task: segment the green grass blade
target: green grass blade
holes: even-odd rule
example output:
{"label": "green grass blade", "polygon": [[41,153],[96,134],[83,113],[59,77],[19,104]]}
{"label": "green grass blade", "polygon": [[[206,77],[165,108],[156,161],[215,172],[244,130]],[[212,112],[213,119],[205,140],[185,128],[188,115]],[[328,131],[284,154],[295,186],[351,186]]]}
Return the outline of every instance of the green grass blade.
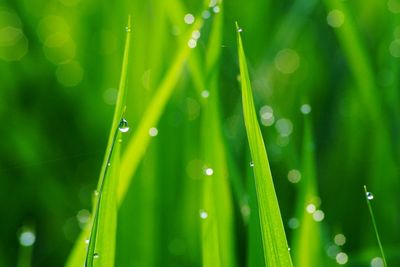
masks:
{"label": "green grass blade", "polygon": [[[118,130],[124,110],[126,79],[128,64],[131,29],[131,20],[130,16],[126,28],[126,37],[122,67],[117,101],[105,155],[96,192],[94,205],[92,222],[88,224],[79,237],[65,266],[82,266],[84,262],[86,266],[93,266],[93,262],[95,257],[95,253],[102,254],[102,258],[96,266],[113,266],[115,249],[116,221],[116,205],[114,208],[114,201],[116,201],[116,193],[117,181],[119,174],[119,156],[120,150],[119,148],[120,144],[116,141],[119,134]],[[85,254],[86,239],[90,236],[87,252]],[[102,233],[99,239],[97,238],[98,232]],[[111,163],[114,166],[110,167]],[[108,231],[104,232],[105,228]]]}
{"label": "green grass blade", "polygon": [[214,17],[205,58],[206,62],[206,71],[203,75],[207,83],[204,87],[210,89],[210,96],[202,101],[202,108],[203,112],[202,123],[202,148],[205,164],[213,169],[213,174],[210,176],[205,175],[203,179],[203,207],[209,214],[208,218],[202,221],[202,249],[203,267],[229,266],[232,267],[236,266],[233,224],[233,213],[232,194],[231,190],[227,163],[226,150],[223,140],[219,108],[219,84],[218,79],[219,67],[218,60],[221,50],[221,41],[223,21],[223,9],[221,4],[221,12]]}
{"label": "green grass blade", "polygon": [[265,266],[284,267],[292,266],[291,258],[288,250],[288,246],[277,199],[274,187],[271,173],[262,135],[259,126],[253,100],[252,92],[243,45],[240,33],[241,31],[236,23],[237,31],[237,39],[242,91],[242,99],[244,118],[249,145],[252,158],[254,164],[253,168],[260,216],[260,221],[262,236],[265,262]]}
{"label": "green grass blade", "polygon": [[372,207],[370,202],[373,198],[374,197],[372,193],[368,191],[366,185],[364,185],[364,189],[366,200],[371,218],[375,233],[380,251],[384,262],[384,266],[387,267],[386,259],[383,247],[381,242],[380,237],[377,226],[375,218]]}
{"label": "green grass blade", "polygon": [[306,206],[313,203],[317,208],[319,203],[315,203],[315,198],[318,197],[318,188],[317,184],[313,137],[311,123],[309,115],[305,115],[302,156],[301,182],[298,184],[300,188],[298,193],[296,213],[300,223],[300,227],[294,233],[292,248],[293,261],[295,266],[318,266],[321,262],[323,244],[321,244],[321,232],[320,223],[314,220],[312,214],[309,214],[306,210]]}
{"label": "green grass blade", "polygon": [[[121,175],[118,187],[118,203],[121,203],[124,198],[132,178],[137,168],[139,163],[145,152],[149,143],[151,137],[148,133],[149,128],[156,126],[171,95],[180,77],[182,70],[191,50],[185,41],[181,46],[175,59],[164,78],[161,82],[151,101],[147,107],[143,117],[135,131],[134,135],[129,142],[121,160]],[[200,19],[196,21],[188,32],[186,41],[188,40],[193,30],[201,27],[203,21]]]}

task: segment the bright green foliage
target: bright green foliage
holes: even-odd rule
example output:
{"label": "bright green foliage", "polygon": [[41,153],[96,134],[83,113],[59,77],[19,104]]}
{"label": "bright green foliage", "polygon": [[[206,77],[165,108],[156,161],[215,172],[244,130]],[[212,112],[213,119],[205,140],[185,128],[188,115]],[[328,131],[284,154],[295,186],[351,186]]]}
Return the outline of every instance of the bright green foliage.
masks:
{"label": "bright green foliage", "polygon": [[315,147],[311,125],[311,120],[309,115],[305,115],[304,122],[303,144],[302,151],[301,185],[299,189],[298,197],[296,201],[297,206],[296,209],[297,218],[300,223],[299,229],[295,231],[292,244],[293,258],[294,266],[317,266],[323,262],[323,251],[321,227],[319,222],[317,222],[313,219],[313,215],[307,212],[307,205],[314,205],[317,210],[320,205],[321,200],[319,199],[317,179],[316,174],[315,151]]}
{"label": "bright green foliage", "polygon": [[258,122],[253,101],[252,90],[242,41],[240,32],[242,31],[236,23],[238,53],[240,69],[240,77],[242,88],[242,101],[245,125],[253,164],[255,183],[257,194],[257,200],[259,208],[259,212],[265,262],[265,266],[277,266],[287,267],[292,266],[292,263],[280,212],[266,151],[260,128]]}
{"label": "bright green foliage", "polygon": [[[203,101],[202,106],[204,110],[202,125],[202,154],[204,158],[204,166],[205,170],[202,194],[202,212],[206,212],[208,218],[203,218],[202,223],[202,255],[204,267],[229,266],[236,266],[233,224],[233,207],[227,160],[222,134],[219,108],[218,63],[217,59],[220,53],[221,47],[222,13],[215,17],[211,31],[205,57],[205,62],[206,68],[203,77],[207,77],[207,82],[200,87],[206,88],[210,88],[209,97]],[[212,169],[212,174],[207,176],[207,168]]]}
{"label": "bright green foliage", "polygon": [[[289,252],[296,267],[334,267],[340,263],[350,267],[379,265],[382,260],[381,246],[385,248],[385,261],[390,266],[400,266],[398,247],[400,236],[400,203],[396,198],[399,192],[400,126],[399,60],[400,52],[399,7],[397,1],[283,0],[222,1],[218,0],[123,0],[119,1],[71,0],[13,0],[0,3],[0,161],[0,201],[3,205],[0,232],[0,267],[52,266],[83,267],[87,258],[87,266],[156,267],[244,267],[280,266],[274,260],[289,262]],[[359,193],[363,184],[368,184],[376,197],[371,202],[380,236],[377,243],[364,200]],[[236,20],[240,21],[246,56],[237,53],[237,35],[233,28]],[[34,224],[34,240],[23,240],[21,228]],[[304,209],[312,202],[324,217],[317,220]],[[128,120],[130,131],[122,134],[117,130],[122,117]],[[125,25],[128,14],[132,14],[132,29],[126,33]],[[289,174],[295,168],[302,179],[293,182]],[[339,234],[346,237],[342,244],[333,238]]]}
{"label": "bright green foliage", "polygon": [[[128,125],[124,118],[122,117],[125,111],[124,105],[126,96],[126,79],[128,68],[128,63],[130,46],[131,24],[130,16],[126,28],[126,38],[120,83],[111,130],[103,164],[97,188],[94,194],[94,198],[93,217],[92,221],[82,233],[78,240],[81,241],[83,237],[86,242],[78,242],[66,266],[72,266],[81,265],[82,259],[87,267],[98,266],[114,266],[114,261],[116,237],[117,217],[117,194],[118,182],[120,174],[120,141],[122,132],[129,130]],[[87,243],[87,251],[85,259],[83,259],[83,250]]]}

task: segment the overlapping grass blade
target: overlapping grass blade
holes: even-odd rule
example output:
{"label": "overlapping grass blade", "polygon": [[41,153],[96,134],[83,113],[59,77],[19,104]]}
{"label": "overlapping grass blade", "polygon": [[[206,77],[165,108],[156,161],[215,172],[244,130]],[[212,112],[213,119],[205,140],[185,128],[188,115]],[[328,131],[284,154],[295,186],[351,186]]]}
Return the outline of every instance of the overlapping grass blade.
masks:
{"label": "overlapping grass blade", "polygon": [[240,32],[242,32],[236,23],[237,33],[237,40],[242,92],[242,99],[244,118],[249,145],[252,158],[254,164],[253,168],[258,201],[265,263],[265,266],[284,267],[292,266],[291,258],[288,250],[288,246],[277,199],[267,156],[262,136],[257,119],[253,99],[252,92],[248,70]]}
{"label": "overlapping grass blade", "polygon": [[302,159],[301,180],[298,193],[296,213],[301,225],[294,233],[292,248],[294,266],[318,266],[322,261],[321,257],[323,252],[323,245],[321,242],[321,234],[320,223],[315,221],[312,216],[312,214],[307,213],[306,206],[310,204],[314,205],[318,208],[318,189],[316,175],[316,169],[313,137],[311,123],[309,115],[305,115],[304,127]]}
{"label": "overlapping grass blade", "polygon": [[[124,153],[121,160],[121,174],[118,189],[118,203],[121,203],[131,182],[132,177],[136,170],[140,161],[142,158],[151,138],[148,133],[150,128],[156,126],[169,99],[180,77],[181,72],[188,57],[191,49],[188,47],[187,42],[182,43],[172,64],[164,78],[161,82],[151,101],[147,107],[143,117],[137,127],[133,136],[130,140]],[[188,40],[193,30],[201,27],[203,22],[200,18],[193,25],[186,35]]]}
{"label": "overlapping grass blade", "polygon": [[221,134],[222,132],[219,108],[218,60],[220,55],[223,19],[222,12],[224,11],[221,4],[221,12],[214,17],[205,57],[206,63],[206,72],[201,76],[206,77],[207,83],[202,87],[210,89],[210,96],[202,102],[203,113],[202,122],[202,147],[203,155],[206,167],[210,167],[213,171],[212,175],[204,175],[202,196],[203,200],[203,209],[208,213],[208,217],[202,221],[202,255],[204,267],[227,266],[236,266],[233,224],[233,214],[232,195],[230,185],[224,142]]}
{"label": "overlapping grass blade", "polygon": [[[126,79],[128,64],[131,29],[131,20],[129,19],[126,28],[126,39],[117,101],[105,155],[95,196],[92,220],[83,231],[78,239],[68,260],[65,266],[82,266],[85,262],[85,266],[93,266],[94,260],[98,258],[96,266],[113,266],[114,262],[115,248],[116,224],[117,213],[116,196],[119,174],[119,161],[120,145],[117,141],[120,127],[127,127],[122,120],[121,121],[124,110]],[[85,251],[86,241],[89,237],[89,242],[87,252]]]}

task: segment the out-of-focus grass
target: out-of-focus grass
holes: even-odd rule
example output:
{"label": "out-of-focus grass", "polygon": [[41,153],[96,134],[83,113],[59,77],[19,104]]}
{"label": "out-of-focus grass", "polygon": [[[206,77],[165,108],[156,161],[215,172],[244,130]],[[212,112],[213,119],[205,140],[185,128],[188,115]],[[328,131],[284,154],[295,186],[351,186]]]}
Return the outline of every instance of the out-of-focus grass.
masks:
{"label": "out-of-focus grass", "polygon": [[[34,266],[62,266],[76,241],[81,245],[80,253],[85,256],[84,239],[76,240],[87,223],[92,206],[91,193],[95,189],[114,109],[124,43],[126,17],[132,13],[132,43],[126,87],[126,116],[131,128],[121,143],[121,175],[118,190],[118,214],[115,266],[200,266],[216,260],[222,266],[260,266],[264,265],[259,213],[242,112],[241,93],[237,79],[239,73],[234,22],[239,20],[245,34],[245,46],[256,111],[267,150],[282,217],[295,266],[314,261],[311,265],[332,266],[345,263],[349,266],[366,266],[380,261],[380,253],[364,202],[359,193],[362,184],[368,184],[378,197],[374,199],[375,214],[389,267],[399,265],[398,249],[400,233],[396,223],[400,217],[397,195],[399,188],[397,164],[400,149],[399,132],[398,61],[399,55],[398,8],[394,1],[261,1],[235,1],[231,2],[178,0],[122,1],[111,3],[92,1],[35,1],[15,0],[0,3],[0,118],[3,122],[0,127],[0,203],[4,203],[1,216],[0,243],[0,267],[17,265],[18,259]],[[24,225],[35,225],[35,241],[20,249],[20,228]],[[322,218],[304,212],[310,198],[321,201]],[[23,256],[23,250],[32,252],[32,259]],[[314,245],[308,249],[301,245],[307,241]],[[212,175],[203,174],[206,169],[212,169]]]}

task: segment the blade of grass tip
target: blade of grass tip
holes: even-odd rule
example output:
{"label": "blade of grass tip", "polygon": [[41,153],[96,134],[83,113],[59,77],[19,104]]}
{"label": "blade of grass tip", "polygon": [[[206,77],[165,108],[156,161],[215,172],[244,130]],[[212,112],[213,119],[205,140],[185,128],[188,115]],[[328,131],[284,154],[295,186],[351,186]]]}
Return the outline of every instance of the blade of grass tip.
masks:
{"label": "blade of grass tip", "polygon": [[241,79],[242,95],[242,101],[245,125],[252,158],[257,197],[259,208],[260,218],[265,264],[265,266],[284,267],[292,266],[292,263],[277,199],[264,143],[257,119],[257,117],[253,101],[252,91],[247,66],[246,60],[241,37],[241,30],[236,22],[238,53]]}
{"label": "blade of grass tip", "polygon": [[366,185],[364,185],[364,190],[367,204],[371,218],[374,229],[378,244],[381,254],[382,258],[384,262],[384,266],[387,267],[386,257],[385,256],[384,251],[380,238],[375,218],[373,211],[372,206],[370,202],[374,197],[372,193],[368,191]]}
{"label": "blade of grass tip", "polygon": [[[131,29],[131,17],[129,16],[126,28],[126,36],[121,75],[119,86],[118,96],[114,113],[111,130],[109,137],[105,155],[95,196],[95,200],[93,210],[93,217],[90,223],[88,223],[77,240],[70,256],[67,261],[66,266],[70,267],[81,266],[85,263],[85,266],[92,266],[95,254],[94,250],[95,250],[97,235],[97,228],[99,221],[99,217],[110,217],[110,223],[105,223],[105,228],[109,229],[113,228],[112,224],[116,224],[116,215],[115,211],[110,210],[110,216],[107,215],[107,209],[102,208],[101,215],[99,215],[100,206],[107,207],[110,200],[113,201],[113,194],[116,193],[111,191],[117,189],[110,185],[114,185],[114,183],[107,183],[105,187],[105,180],[109,175],[109,166],[114,160],[112,156],[116,154],[113,151],[118,134],[118,130],[123,131],[129,130],[126,120],[122,118],[124,111],[123,105],[124,105],[126,94],[126,79],[128,64]],[[113,258],[115,248],[115,244],[113,250],[103,254],[107,254],[104,261],[111,262],[110,258]],[[115,239],[115,230],[110,232],[106,235],[112,235],[111,240]],[[90,237],[86,254],[85,251],[86,241],[90,234]],[[119,175],[114,175],[110,179],[116,180]],[[102,192],[105,188],[107,192],[103,193],[106,197],[101,197]],[[112,174],[118,166],[113,167]],[[116,152],[119,153],[119,148]],[[105,204],[100,203],[105,201]]]}

